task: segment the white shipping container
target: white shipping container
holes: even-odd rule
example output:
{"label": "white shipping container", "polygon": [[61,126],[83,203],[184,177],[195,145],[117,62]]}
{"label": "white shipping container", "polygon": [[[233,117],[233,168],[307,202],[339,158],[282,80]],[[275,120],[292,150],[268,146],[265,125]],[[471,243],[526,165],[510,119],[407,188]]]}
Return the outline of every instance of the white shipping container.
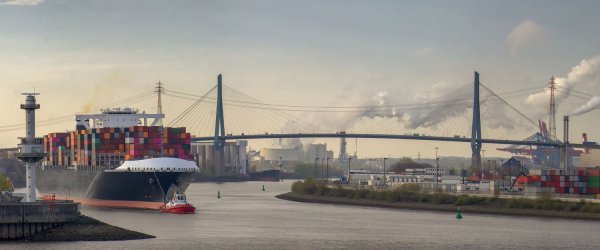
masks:
{"label": "white shipping container", "polygon": [[540,169],[531,169],[533,170],[529,170],[529,175],[542,175],[542,170]]}

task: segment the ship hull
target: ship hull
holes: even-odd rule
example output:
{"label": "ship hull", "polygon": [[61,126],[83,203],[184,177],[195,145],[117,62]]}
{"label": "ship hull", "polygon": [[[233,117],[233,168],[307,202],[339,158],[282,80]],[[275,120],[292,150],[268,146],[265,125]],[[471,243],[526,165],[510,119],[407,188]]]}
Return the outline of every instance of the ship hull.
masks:
{"label": "ship hull", "polygon": [[276,182],[280,181],[280,171],[278,170],[264,170],[266,171],[255,172],[251,172],[249,173],[249,177],[251,181],[272,181]]}
{"label": "ship hull", "polygon": [[38,181],[38,188],[41,193],[54,193],[65,196],[70,196],[98,200],[129,201],[160,202],[171,199],[177,189],[185,191],[193,179],[193,172],[129,172],[107,171],[85,171],[63,170],[43,170],[39,172]]}

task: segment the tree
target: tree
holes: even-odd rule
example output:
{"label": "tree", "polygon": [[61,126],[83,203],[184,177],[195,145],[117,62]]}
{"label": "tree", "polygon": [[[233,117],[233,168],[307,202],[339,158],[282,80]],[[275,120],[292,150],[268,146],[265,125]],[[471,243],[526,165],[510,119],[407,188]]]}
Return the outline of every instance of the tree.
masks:
{"label": "tree", "polygon": [[[298,162],[299,163],[295,163],[293,168],[295,173],[303,177],[314,177],[315,169],[315,168],[314,164]],[[345,170],[341,170],[339,166],[331,164],[329,166],[329,176],[332,177],[338,177],[343,175]],[[320,162],[317,165],[317,177],[321,178],[322,172],[323,174],[327,171],[325,170],[326,166],[325,165],[321,165]]]}

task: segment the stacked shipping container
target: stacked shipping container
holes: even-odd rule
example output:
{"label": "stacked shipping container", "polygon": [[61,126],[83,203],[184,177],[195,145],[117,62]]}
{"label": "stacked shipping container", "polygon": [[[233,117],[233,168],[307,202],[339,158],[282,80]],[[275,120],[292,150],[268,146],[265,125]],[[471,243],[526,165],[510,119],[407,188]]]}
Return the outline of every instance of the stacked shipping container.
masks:
{"label": "stacked shipping container", "polygon": [[44,136],[44,150],[49,154],[43,163],[47,166],[69,166],[88,167],[92,166],[105,167],[116,167],[124,160],[133,160],[160,157],[174,157],[188,160],[191,159],[190,151],[191,135],[183,128],[136,126],[123,128],[98,128],[74,131],[67,133],[54,133]]}
{"label": "stacked shipping container", "polygon": [[591,169],[587,171],[587,179],[586,183],[588,191],[588,193],[595,194],[600,194],[600,170],[596,169]]}
{"label": "stacked shipping container", "polygon": [[554,169],[548,169],[535,171],[530,171],[530,175],[518,177],[517,183],[523,185],[525,194],[548,193],[571,194],[593,194],[595,195],[600,193],[600,170],[594,169],[583,169],[566,170]]}
{"label": "stacked shipping container", "polygon": [[55,165],[64,165],[64,156],[66,156],[66,149],[68,138],[69,133],[52,133],[46,136],[45,136],[43,141],[44,145],[45,152],[47,153],[47,160],[50,164]]}

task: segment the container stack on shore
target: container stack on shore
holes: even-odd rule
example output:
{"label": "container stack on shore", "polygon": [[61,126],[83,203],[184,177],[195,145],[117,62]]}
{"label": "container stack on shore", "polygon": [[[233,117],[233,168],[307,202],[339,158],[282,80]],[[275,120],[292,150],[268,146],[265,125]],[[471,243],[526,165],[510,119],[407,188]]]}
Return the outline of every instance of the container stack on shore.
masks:
{"label": "container stack on shore", "polygon": [[580,168],[580,169],[565,170],[557,169],[530,170],[530,175],[518,177],[517,182],[518,183],[523,186],[524,193],[528,195],[536,195],[542,193],[573,194],[578,195],[596,195],[600,193],[600,170]]}
{"label": "container stack on shore", "polygon": [[73,131],[69,133],[54,133],[44,136],[44,150],[49,154],[44,161],[44,166],[57,166],[64,167],[75,166],[79,168],[92,167],[116,167],[124,160],[134,160],[158,157],[174,157],[189,160],[191,156],[190,152],[191,138],[190,134],[186,132],[185,128],[176,128],[152,126],[136,126],[121,128],[96,128],[84,130]]}
{"label": "container stack on shore", "polygon": [[600,170],[598,169],[591,169],[587,171],[587,180],[586,182],[588,193],[593,194],[597,194],[597,197],[600,198]]}

